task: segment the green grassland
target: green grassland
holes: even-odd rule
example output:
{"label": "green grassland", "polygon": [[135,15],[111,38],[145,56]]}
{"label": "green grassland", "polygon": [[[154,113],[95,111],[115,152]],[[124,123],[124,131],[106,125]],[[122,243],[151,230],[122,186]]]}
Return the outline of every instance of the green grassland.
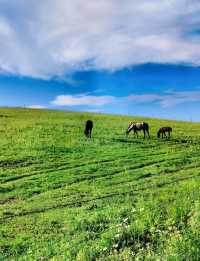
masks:
{"label": "green grassland", "polygon": [[[0,231],[1,235],[0,240],[1,260],[103,260],[199,260],[200,252],[200,124],[152,119],[142,119],[150,124],[151,139],[144,140],[142,134],[136,139],[132,133],[127,139],[124,133],[130,121],[135,119],[139,121],[141,118],[97,114],[21,109],[0,109]],[[168,125],[174,127],[171,140],[158,140],[156,134],[157,128]],[[84,137],[83,130],[86,119],[92,119],[94,123],[93,136],[91,140]]]}

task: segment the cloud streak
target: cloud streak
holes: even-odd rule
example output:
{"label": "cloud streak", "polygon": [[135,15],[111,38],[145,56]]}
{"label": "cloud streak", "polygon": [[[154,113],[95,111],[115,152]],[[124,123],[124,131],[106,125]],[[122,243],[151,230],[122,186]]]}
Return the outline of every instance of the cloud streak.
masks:
{"label": "cloud streak", "polygon": [[81,105],[90,106],[101,106],[112,103],[117,99],[113,96],[101,96],[83,95],[60,95],[56,97],[54,101],[51,102],[51,104],[59,106],[77,106]]}
{"label": "cloud streak", "polygon": [[130,95],[129,96],[125,98],[128,102],[145,103],[158,103],[164,108],[171,107],[180,104],[192,102],[199,102],[200,100],[200,90],[196,90],[194,91],[169,91],[163,94],[154,94]]}
{"label": "cloud streak", "polygon": [[143,0],[139,1],[127,0],[122,2],[118,0],[87,1],[77,0],[72,1],[58,0],[46,0],[35,2],[35,0],[22,0],[14,1],[0,0],[0,73],[11,74],[41,78],[61,77],[74,71],[92,69],[99,70],[104,69],[112,71],[128,66],[150,62],[159,63],[187,63],[200,66],[200,37],[197,31],[200,25],[200,3],[196,0]]}
{"label": "cloud streak", "polygon": [[51,103],[51,105],[60,106],[85,106],[93,108],[97,107],[101,107],[105,105],[112,105],[116,106],[125,104],[127,105],[140,104],[144,104],[155,103],[160,104],[161,107],[165,108],[172,107],[177,105],[192,102],[200,102],[200,90],[193,91],[180,91],[182,92],[174,91],[169,91],[163,94],[149,94],[151,93],[143,94],[132,94],[128,96],[124,97],[106,96],[97,96],[80,94],[74,95],[58,95]]}
{"label": "cloud streak", "polygon": [[42,105],[30,105],[25,108],[36,109],[45,109],[46,107]]}

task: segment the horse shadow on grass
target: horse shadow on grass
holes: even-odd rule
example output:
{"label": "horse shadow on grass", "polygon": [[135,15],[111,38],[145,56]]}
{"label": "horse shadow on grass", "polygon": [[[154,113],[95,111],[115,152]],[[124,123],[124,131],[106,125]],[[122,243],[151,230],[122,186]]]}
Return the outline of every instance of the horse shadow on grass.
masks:
{"label": "horse shadow on grass", "polygon": [[140,144],[143,143],[144,139],[139,139],[141,138],[135,139],[133,139],[120,137],[118,138],[112,138],[111,140],[115,142],[126,143]]}
{"label": "horse shadow on grass", "polygon": [[195,139],[195,140],[191,137],[171,138],[173,137],[167,138],[159,139],[155,137],[151,137],[150,139],[146,139],[146,140],[142,138],[134,138],[132,139],[124,137],[120,137],[116,138],[112,138],[113,143],[114,142],[117,142],[129,144],[144,144],[144,140],[146,144],[147,143],[151,143],[152,141],[155,142],[155,141],[162,144],[185,144],[200,145],[200,139]]}

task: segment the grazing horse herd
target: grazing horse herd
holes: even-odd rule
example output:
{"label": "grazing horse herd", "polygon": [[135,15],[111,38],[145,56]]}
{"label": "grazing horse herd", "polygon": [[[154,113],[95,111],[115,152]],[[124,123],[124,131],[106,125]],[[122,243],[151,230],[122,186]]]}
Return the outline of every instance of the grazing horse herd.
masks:
{"label": "grazing horse herd", "polygon": [[[145,122],[131,122],[128,127],[126,131],[126,135],[127,135],[132,131],[134,132],[134,136],[135,134],[138,138],[138,131],[143,131],[144,136],[144,140],[147,134],[148,138],[150,138],[149,129],[149,124]],[[172,130],[172,128],[170,127],[162,127],[158,130],[157,135],[158,138],[162,137],[170,138]],[[87,120],[85,125],[85,129],[84,132],[86,136],[86,137],[91,138],[91,135],[93,127],[93,123],[91,120]],[[168,133],[168,136],[165,134]]]}

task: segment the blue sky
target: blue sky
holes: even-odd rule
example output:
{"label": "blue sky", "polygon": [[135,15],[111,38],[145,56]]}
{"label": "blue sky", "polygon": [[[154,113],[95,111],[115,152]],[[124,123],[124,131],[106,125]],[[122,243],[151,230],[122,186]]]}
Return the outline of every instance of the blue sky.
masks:
{"label": "blue sky", "polygon": [[24,106],[32,108],[43,108],[136,115],[187,120],[200,121],[200,3],[196,0],[142,0],[138,1],[127,0],[123,2],[117,0],[87,1],[76,0],[72,1],[56,0],[44,0],[37,4],[32,0],[27,1],[23,0],[12,1],[0,0],[0,106]]}

